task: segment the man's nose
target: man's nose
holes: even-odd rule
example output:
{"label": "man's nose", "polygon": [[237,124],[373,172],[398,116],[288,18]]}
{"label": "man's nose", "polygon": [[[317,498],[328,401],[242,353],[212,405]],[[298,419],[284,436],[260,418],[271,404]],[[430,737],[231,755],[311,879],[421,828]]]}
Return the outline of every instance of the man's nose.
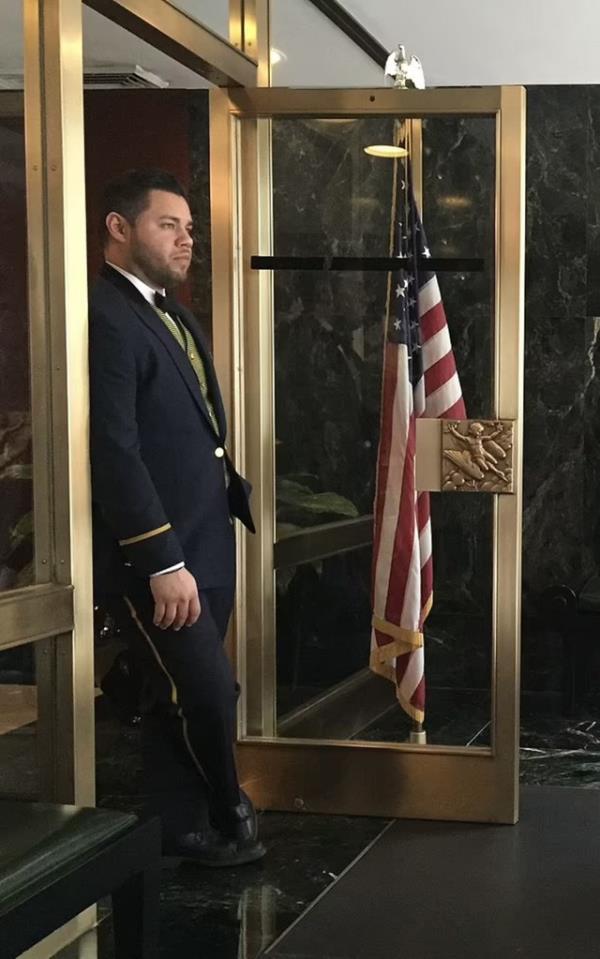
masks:
{"label": "man's nose", "polygon": [[178,240],[179,245],[186,247],[192,248],[193,244],[193,237],[186,229],[182,229],[179,234]]}

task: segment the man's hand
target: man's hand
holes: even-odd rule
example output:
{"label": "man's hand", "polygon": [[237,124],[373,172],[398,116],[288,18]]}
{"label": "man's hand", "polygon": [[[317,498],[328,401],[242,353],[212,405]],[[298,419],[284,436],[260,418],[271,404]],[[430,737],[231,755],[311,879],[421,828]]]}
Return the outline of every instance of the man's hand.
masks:
{"label": "man's hand", "polygon": [[153,621],[155,626],[164,629],[171,627],[178,632],[183,626],[191,626],[198,620],[201,610],[197,584],[194,578],[186,569],[182,568],[174,572],[161,575],[150,578],[150,586],[155,603],[155,607]]}

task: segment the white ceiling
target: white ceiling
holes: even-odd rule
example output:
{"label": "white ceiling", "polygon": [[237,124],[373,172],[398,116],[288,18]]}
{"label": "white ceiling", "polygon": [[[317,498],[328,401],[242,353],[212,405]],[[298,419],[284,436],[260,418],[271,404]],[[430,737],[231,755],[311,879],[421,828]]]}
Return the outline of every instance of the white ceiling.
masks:
{"label": "white ceiling", "polygon": [[428,86],[458,86],[504,84],[600,84],[600,61],[598,39],[600,32],[600,2],[594,0],[451,0],[342,0],[343,6],[359,20],[385,47],[391,49],[400,41],[422,60]]}
{"label": "white ceiling", "polygon": [[[492,0],[371,0],[342,0],[344,6],[389,50],[401,41],[422,60],[428,86],[462,86],[504,83],[600,83],[600,62],[597,39],[600,33],[600,3],[596,0]],[[309,0],[272,0],[272,45],[282,51],[286,58],[272,69],[274,86],[383,86],[382,70],[328,20]],[[84,54],[86,68],[108,64],[133,67],[138,65],[161,76],[174,88],[204,88],[210,84],[137,38],[84,6]],[[0,2],[0,73],[22,71],[22,3],[17,0]],[[228,0],[168,0],[221,35],[227,35]]]}
{"label": "white ceiling", "polygon": [[366,87],[383,85],[383,73],[376,63],[344,34],[308,0],[271,0],[271,45],[285,53],[286,59],[272,68],[272,82],[273,86],[318,87]]}
{"label": "white ceiling", "polygon": [[[84,66],[86,70],[107,63],[132,66],[138,65],[168,81],[171,88],[206,88],[211,86],[206,80],[107,19],[88,8],[83,7]],[[180,0],[176,5],[183,7],[185,0]]]}

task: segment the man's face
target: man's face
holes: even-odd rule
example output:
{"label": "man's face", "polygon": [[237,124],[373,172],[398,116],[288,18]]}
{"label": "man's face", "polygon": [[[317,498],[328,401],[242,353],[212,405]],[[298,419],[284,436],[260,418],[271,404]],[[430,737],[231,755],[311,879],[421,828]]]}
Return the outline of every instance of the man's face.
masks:
{"label": "man's face", "polygon": [[169,287],[183,282],[186,278],[191,262],[193,240],[191,235],[192,223],[190,210],[187,202],[183,197],[161,190],[150,190],[148,198],[148,206],[138,217],[133,225],[127,223],[126,237],[131,264],[136,274],[142,273],[145,278],[158,287]]}

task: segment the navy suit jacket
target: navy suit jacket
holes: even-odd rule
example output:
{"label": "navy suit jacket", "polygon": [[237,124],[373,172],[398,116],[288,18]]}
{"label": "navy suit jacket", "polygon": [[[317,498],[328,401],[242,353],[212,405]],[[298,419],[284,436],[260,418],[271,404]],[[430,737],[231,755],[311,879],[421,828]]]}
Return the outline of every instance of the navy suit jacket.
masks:
{"label": "navy suit jacket", "polygon": [[[194,371],[187,357],[150,304],[126,278],[106,265],[92,290],[90,305],[90,439],[92,478],[94,553],[94,577],[97,596],[124,590],[128,566],[142,578],[183,561],[201,588],[232,586],[235,578],[235,548],[232,516],[237,516],[254,532],[248,501],[249,485],[233,468],[225,449],[226,426],[224,410],[212,360],[201,330],[192,314],[182,306],[179,315],[192,334],[203,359],[218,426],[214,429]],[[225,482],[224,462],[227,466],[229,484]]]}

